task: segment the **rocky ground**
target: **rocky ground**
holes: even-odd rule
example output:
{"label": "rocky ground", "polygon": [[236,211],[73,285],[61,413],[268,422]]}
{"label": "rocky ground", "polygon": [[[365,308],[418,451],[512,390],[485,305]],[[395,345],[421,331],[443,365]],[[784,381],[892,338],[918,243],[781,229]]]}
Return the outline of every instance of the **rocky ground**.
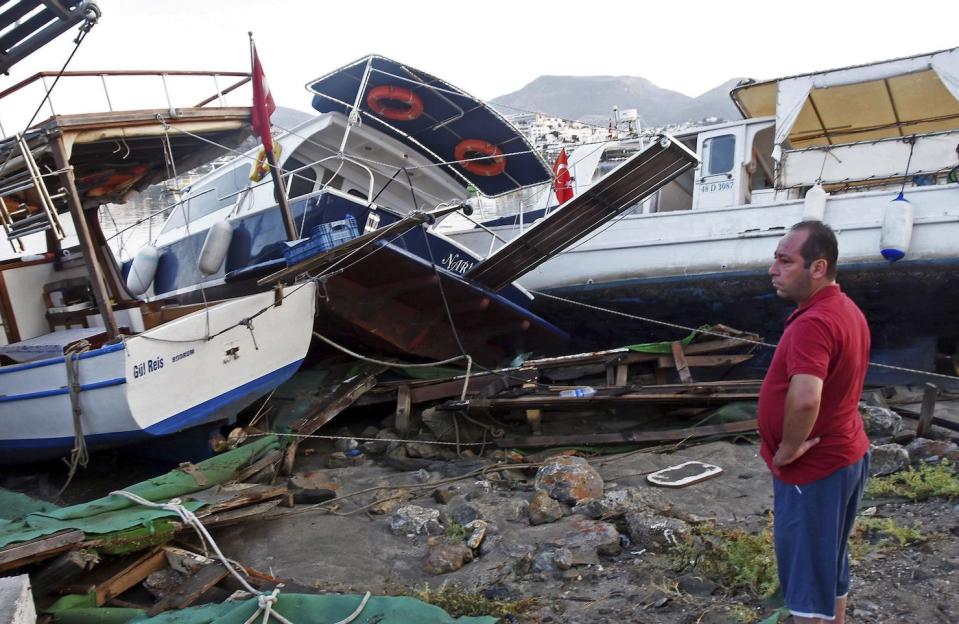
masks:
{"label": "rocky ground", "polygon": [[[524,606],[516,622],[753,622],[775,611],[776,599],[763,598],[763,580],[774,578],[767,551],[751,551],[748,539],[717,559],[729,558],[724,573],[702,563],[741,533],[759,535],[770,527],[771,485],[754,439],[701,444],[673,452],[638,451],[598,456],[491,456],[451,459],[449,447],[376,443],[361,446],[360,465],[325,468],[343,459],[328,442],[311,444],[297,463],[293,486],[303,489],[300,500],[335,495],[340,498],[326,505],[300,505],[276,515],[271,521],[224,530],[217,538],[230,556],[282,578],[323,591],[409,592],[446,587]],[[857,539],[850,622],[958,622],[959,612],[953,589],[959,581],[959,500],[937,498],[918,503],[890,496],[864,502],[869,525]],[[903,421],[889,411],[873,409],[866,419],[877,449],[877,471],[895,472],[922,461],[959,460],[959,447],[943,439],[904,444]],[[645,475],[692,459],[723,467],[721,476],[679,489],[650,486]],[[749,582],[731,580],[729,568],[741,568]],[[501,467],[503,461],[520,462],[517,467]]]}
{"label": "rocky ground", "polygon": [[[776,611],[776,599],[765,596],[774,577],[769,545],[771,485],[754,436],[713,442],[678,449],[645,449],[609,454],[557,452],[523,456],[502,450],[458,455],[451,445],[429,444],[429,435],[417,442],[353,441],[349,437],[393,438],[393,431],[340,427],[341,440],[312,439],[301,445],[290,482],[298,503],[255,521],[218,530],[214,536],[227,556],[297,587],[327,592],[413,593],[462,610],[499,608],[508,622],[586,622],[711,623],[756,622]],[[959,578],[959,498],[934,497],[920,503],[884,493],[864,501],[863,524],[854,548],[853,586],[849,607],[849,622],[959,622],[959,603],[953,598]],[[923,461],[942,466],[959,459],[959,448],[947,438],[956,433],[936,428],[927,440],[911,441],[911,423],[882,408],[871,408],[865,417],[874,445],[876,472],[898,473]],[[111,467],[88,469],[68,491],[67,500],[87,500],[115,488],[120,471],[126,483],[150,476],[151,466],[113,458]],[[722,467],[721,475],[683,488],[658,488],[646,482],[648,473],[693,459]],[[56,478],[37,470],[2,475],[0,486],[34,485],[35,493],[51,498]],[[955,418],[957,404],[940,401],[938,415]]]}

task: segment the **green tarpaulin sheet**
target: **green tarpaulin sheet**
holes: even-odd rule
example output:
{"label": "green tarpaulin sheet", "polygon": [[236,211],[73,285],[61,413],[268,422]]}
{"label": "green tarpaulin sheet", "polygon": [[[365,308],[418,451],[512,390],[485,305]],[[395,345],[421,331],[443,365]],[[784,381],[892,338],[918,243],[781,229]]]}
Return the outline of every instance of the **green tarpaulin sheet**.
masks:
{"label": "green tarpaulin sheet", "polygon": [[[108,496],[93,501],[67,507],[38,510],[16,519],[0,519],[0,547],[13,543],[27,541],[68,529],[78,529],[92,535],[105,534],[141,526],[148,527],[159,518],[177,516],[172,512],[142,507],[122,497]],[[166,474],[122,489],[154,502],[167,502],[173,498],[187,496],[233,479],[240,469],[280,446],[276,436],[267,436],[197,464],[189,470],[177,469]],[[202,506],[201,502],[184,500],[184,506],[193,511]]]}
{"label": "green tarpaulin sheet", "polygon": [[[206,605],[168,612],[152,617],[137,609],[95,608],[87,596],[66,596],[48,610],[59,624],[244,624],[257,609],[257,599]],[[452,617],[440,608],[410,597],[372,596],[353,624],[496,624],[497,618],[489,616]],[[280,593],[274,609],[294,624],[331,624],[347,618],[361,603],[362,595],[324,595],[284,594]],[[270,619],[272,623],[277,624],[278,620]],[[255,622],[261,622],[262,615]]]}

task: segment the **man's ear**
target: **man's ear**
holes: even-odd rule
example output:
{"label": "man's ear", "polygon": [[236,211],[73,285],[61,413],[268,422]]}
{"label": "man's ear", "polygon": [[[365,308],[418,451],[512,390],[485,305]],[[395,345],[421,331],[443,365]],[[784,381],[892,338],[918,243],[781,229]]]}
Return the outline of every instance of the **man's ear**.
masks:
{"label": "man's ear", "polygon": [[811,270],[813,278],[820,279],[826,276],[828,272],[828,262],[824,259],[821,258],[816,260],[812,263]]}

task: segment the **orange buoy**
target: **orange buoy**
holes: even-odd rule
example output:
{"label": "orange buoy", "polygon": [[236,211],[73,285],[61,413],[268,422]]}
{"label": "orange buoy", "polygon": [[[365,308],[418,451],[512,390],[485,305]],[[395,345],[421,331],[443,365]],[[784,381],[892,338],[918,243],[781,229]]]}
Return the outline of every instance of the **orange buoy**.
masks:
{"label": "orange buoy", "polygon": [[480,139],[466,139],[457,144],[454,151],[456,161],[466,161],[457,163],[468,171],[481,176],[495,176],[504,172],[506,167],[506,158],[498,146]]}
{"label": "orange buoy", "polygon": [[367,97],[367,104],[372,111],[378,115],[387,119],[398,121],[412,121],[421,116],[424,110],[421,98],[410,90],[401,87],[386,85],[381,85],[370,90]]}

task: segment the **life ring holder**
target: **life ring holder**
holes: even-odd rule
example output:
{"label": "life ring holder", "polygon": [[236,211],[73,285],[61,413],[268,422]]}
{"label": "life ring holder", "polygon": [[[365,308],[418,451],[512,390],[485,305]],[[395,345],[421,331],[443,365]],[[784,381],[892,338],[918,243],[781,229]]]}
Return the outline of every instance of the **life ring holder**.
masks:
{"label": "life ring holder", "polygon": [[[406,88],[390,85],[382,85],[372,88],[368,93],[366,101],[370,109],[378,116],[395,121],[413,121],[422,115],[424,108],[422,100],[417,94]],[[392,103],[399,103],[406,106],[402,108],[390,105]]]}
{"label": "life ring holder", "polygon": [[482,139],[465,139],[457,144],[454,150],[454,156],[459,165],[468,171],[477,175],[489,177],[495,176],[504,172],[506,167],[506,158],[499,147]]}
{"label": "life ring holder", "polygon": [[[265,148],[261,147],[257,154],[255,163],[248,178],[253,182],[260,182],[269,172],[269,162],[266,157],[266,153]],[[282,150],[281,145],[277,142],[273,142],[273,149],[274,161],[278,161],[280,155]]]}

